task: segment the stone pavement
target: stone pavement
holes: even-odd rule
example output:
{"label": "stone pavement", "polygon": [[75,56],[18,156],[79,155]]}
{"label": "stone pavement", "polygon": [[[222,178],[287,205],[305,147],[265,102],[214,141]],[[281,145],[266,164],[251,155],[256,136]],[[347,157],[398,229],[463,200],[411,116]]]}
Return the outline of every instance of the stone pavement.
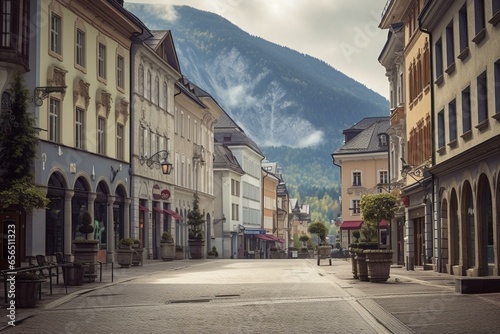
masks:
{"label": "stone pavement", "polygon": [[[367,311],[392,333],[470,333],[496,333],[500,327],[500,293],[476,295],[462,295],[455,293],[454,276],[420,269],[409,271],[402,267],[395,266],[391,267],[391,278],[385,283],[362,282],[352,277],[350,259],[334,259],[331,267],[327,261],[321,261],[321,265],[317,267],[315,259],[291,259],[286,261],[305,261],[322,276],[331,281],[332,285],[339,286],[346,292],[348,300]],[[86,283],[82,286],[68,286],[67,294],[60,276],[60,284],[56,285],[53,278],[53,295],[49,294],[48,283],[44,283],[42,297],[34,309],[16,309],[17,322],[25,319],[45,310],[49,310],[70,301],[78,296],[105,287],[163,271],[176,270],[206,264],[211,260],[186,260],[166,262],[159,260],[146,260],[143,266],[127,268],[113,268],[113,282],[111,264],[103,265],[102,282]],[[0,315],[3,319],[7,311],[3,306]],[[3,283],[0,290],[3,297]],[[250,261],[267,261],[263,259]]]}

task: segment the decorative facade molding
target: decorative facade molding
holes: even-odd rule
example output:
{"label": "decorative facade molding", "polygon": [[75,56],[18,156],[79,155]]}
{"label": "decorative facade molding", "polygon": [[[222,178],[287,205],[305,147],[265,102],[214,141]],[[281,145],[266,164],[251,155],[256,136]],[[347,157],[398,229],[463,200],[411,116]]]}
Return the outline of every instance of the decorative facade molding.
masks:
{"label": "decorative facade molding", "polygon": [[87,110],[89,105],[90,97],[89,91],[90,83],[88,83],[81,79],[79,79],[76,84],[73,92],[73,96],[75,101],[80,97],[84,98],[85,104],[85,110]]}
{"label": "decorative facade molding", "polygon": [[120,120],[121,119],[123,120],[123,124],[126,124],[128,121],[129,113],[128,109],[129,105],[129,100],[128,102],[125,98],[121,98],[115,105],[115,116],[116,120]]}
{"label": "decorative facade molding", "polygon": [[96,106],[98,111],[100,107],[104,107],[106,111],[106,120],[107,118],[108,120],[111,109],[111,105],[112,99],[110,92],[109,94],[106,90],[99,90],[96,99]]}

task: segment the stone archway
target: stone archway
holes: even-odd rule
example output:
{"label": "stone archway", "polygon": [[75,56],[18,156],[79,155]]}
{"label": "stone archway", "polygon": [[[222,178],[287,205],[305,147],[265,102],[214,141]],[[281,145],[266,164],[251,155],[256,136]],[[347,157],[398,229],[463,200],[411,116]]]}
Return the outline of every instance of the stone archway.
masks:
{"label": "stone archway", "polygon": [[460,241],[461,236],[460,229],[458,199],[456,189],[452,189],[450,197],[448,222],[449,230],[449,237],[448,241],[449,245],[448,254],[449,252],[449,265],[452,269],[447,272],[457,275],[461,276],[463,273],[459,270],[460,260],[460,249],[461,245]]}
{"label": "stone archway", "polygon": [[47,197],[50,201],[45,212],[45,255],[53,255],[57,252],[64,254],[68,253],[72,250],[66,250],[64,244],[64,238],[65,228],[64,224],[65,210],[65,190],[68,186],[62,174],[58,172],[55,172],[51,174],[48,182]]}
{"label": "stone archway", "polygon": [[495,262],[494,249],[493,213],[491,188],[490,187],[487,176],[485,174],[481,174],[478,181],[477,200],[477,213],[476,211],[478,230],[478,235],[479,275],[484,276],[493,275],[493,271]]}
{"label": "stone archway", "polygon": [[462,244],[462,252],[464,269],[468,270],[476,267],[476,232],[473,196],[472,188],[469,181],[465,181],[462,188],[461,205],[461,224],[462,238],[461,236]]}

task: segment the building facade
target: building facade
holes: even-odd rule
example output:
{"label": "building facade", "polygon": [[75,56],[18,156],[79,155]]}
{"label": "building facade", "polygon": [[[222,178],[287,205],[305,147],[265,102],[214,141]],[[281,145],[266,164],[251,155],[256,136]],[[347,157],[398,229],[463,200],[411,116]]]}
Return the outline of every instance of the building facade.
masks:
{"label": "building facade", "polygon": [[433,131],[435,164],[430,171],[436,178],[433,190],[436,201],[434,217],[435,223],[435,243],[438,249],[433,256],[438,270],[456,275],[480,276],[499,275],[500,239],[499,225],[500,189],[499,173],[500,159],[499,143],[500,138],[500,35],[498,30],[500,19],[500,3],[496,1],[469,0],[465,1],[429,1],[421,16],[421,28],[427,32],[432,42],[433,71],[432,72],[434,123]]}

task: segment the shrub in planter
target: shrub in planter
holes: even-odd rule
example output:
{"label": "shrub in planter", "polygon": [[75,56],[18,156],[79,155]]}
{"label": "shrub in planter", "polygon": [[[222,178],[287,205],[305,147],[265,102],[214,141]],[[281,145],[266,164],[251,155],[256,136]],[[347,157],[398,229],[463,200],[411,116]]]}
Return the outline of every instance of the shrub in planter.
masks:
{"label": "shrub in planter", "polygon": [[164,261],[172,261],[175,257],[175,248],[174,241],[172,236],[169,232],[165,231],[164,233],[163,231],[162,237],[160,243],[160,249],[163,262]]}
{"label": "shrub in planter", "polygon": [[33,272],[23,272],[16,274],[16,288],[15,303],[17,308],[32,308],[36,306],[37,294],[39,286],[41,282],[45,281],[45,279],[37,275]]}

